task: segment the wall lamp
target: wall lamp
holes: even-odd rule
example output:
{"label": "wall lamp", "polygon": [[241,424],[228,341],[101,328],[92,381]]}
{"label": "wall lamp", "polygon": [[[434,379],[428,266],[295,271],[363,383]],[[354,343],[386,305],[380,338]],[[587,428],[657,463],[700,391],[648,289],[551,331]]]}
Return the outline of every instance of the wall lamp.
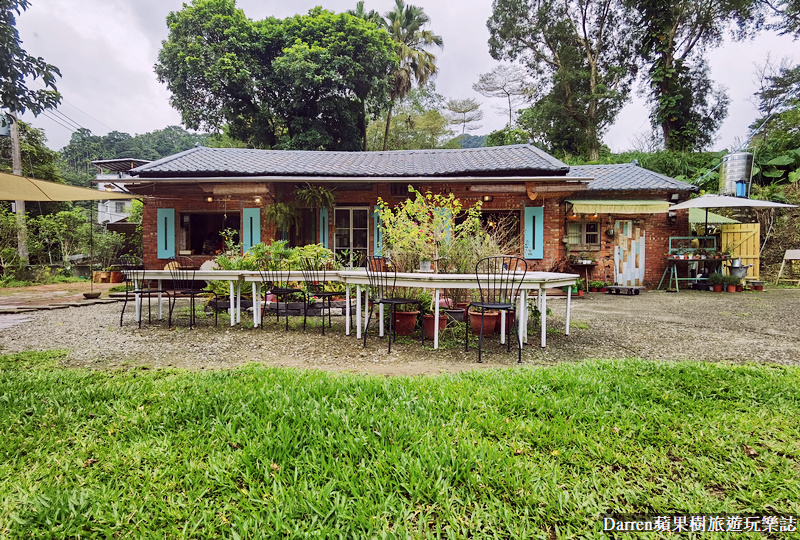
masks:
{"label": "wall lamp", "polygon": [[262,198],[260,196],[256,196],[254,199],[254,201],[256,204],[260,204],[262,202]]}
{"label": "wall lamp", "polygon": [[214,200],[213,196],[207,196],[205,199],[206,202],[210,203],[214,201]]}
{"label": "wall lamp", "polygon": [[485,202],[489,202],[493,201],[493,196],[489,195],[484,195],[481,199]]}
{"label": "wall lamp", "polygon": [[677,222],[677,212],[673,210],[669,210],[667,216],[667,218],[668,224],[673,225]]}

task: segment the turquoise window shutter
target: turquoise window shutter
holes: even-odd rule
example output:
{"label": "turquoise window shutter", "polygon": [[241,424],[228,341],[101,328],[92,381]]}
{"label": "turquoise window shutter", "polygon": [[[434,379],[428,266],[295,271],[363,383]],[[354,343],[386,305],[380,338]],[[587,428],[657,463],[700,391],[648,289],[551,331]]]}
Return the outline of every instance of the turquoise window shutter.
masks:
{"label": "turquoise window shutter", "polygon": [[160,260],[175,257],[176,253],[175,248],[175,210],[172,208],[162,208],[157,210],[157,256]]}
{"label": "turquoise window shutter", "polygon": [[527,259],[543,259],[544,230],[543,223],[543,207],[524,207],[524,257]]}
{"label": "turquoise window shutter", "polygon": [[326,207],[324,207],[319,209],[320,219],[320,229],[319,234],[320,242],[324,248],[329,249],[329,209]]}
{"label": "turquoise window shutter", "polygon": [[260,217],[260,208],[244,208],[242,212],[243,214],[242,232],[243,246],[243,252],[247,252],[252,246],[261,242]]}
{"label": "turquoise window shutter", "polygon": [[380,215],[378,212],[378,207],[375,205],[373,214],[374,222],[374,233],[373,237],[374,241],[373,254],[375,256],[382,256],[382,227]]}

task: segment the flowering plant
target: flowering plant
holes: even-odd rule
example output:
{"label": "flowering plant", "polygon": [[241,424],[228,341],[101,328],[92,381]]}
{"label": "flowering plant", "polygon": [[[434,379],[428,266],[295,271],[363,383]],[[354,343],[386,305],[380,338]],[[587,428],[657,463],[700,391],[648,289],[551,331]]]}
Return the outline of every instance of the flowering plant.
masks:
{"label": "flowering plant", "polygon": [[448,246],[463,236],[480,232],[480,201],[465,210],[452,193],[445,195],[428,193],[422,194],[409,185],[409,192],[414,195],[393,208],[379,197],[377,212],[381,220],[384,255],[388,256],[400,271],[407,270],[421,261],[437,261]]}

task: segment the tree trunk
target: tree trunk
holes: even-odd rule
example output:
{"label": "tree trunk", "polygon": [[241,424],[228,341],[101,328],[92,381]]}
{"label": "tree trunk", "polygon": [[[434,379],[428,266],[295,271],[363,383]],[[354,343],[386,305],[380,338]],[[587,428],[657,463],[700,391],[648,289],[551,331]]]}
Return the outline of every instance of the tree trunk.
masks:
{"label": "tree trunk", "polygon": [[384,137],[383,146],[382,150],[385,151],[387,150],[389,132],[390,130],[390,124],[392,115],[393,105],[394,101],[392,100],[389,105],[386,122]]}

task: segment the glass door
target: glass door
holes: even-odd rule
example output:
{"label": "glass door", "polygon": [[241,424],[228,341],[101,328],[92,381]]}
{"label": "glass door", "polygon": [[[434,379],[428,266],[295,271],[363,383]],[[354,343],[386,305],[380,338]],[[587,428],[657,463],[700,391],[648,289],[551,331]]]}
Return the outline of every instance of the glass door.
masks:
{"label": "glass door", "polygon": [[350,208],[344,208],[336,207],[334,211],[335,232],[334,243],[334,251],[339,261],[343,258],[352,265],[357,266],[363,265],[368,254],[369,230],[369,208],[354,207]]}

